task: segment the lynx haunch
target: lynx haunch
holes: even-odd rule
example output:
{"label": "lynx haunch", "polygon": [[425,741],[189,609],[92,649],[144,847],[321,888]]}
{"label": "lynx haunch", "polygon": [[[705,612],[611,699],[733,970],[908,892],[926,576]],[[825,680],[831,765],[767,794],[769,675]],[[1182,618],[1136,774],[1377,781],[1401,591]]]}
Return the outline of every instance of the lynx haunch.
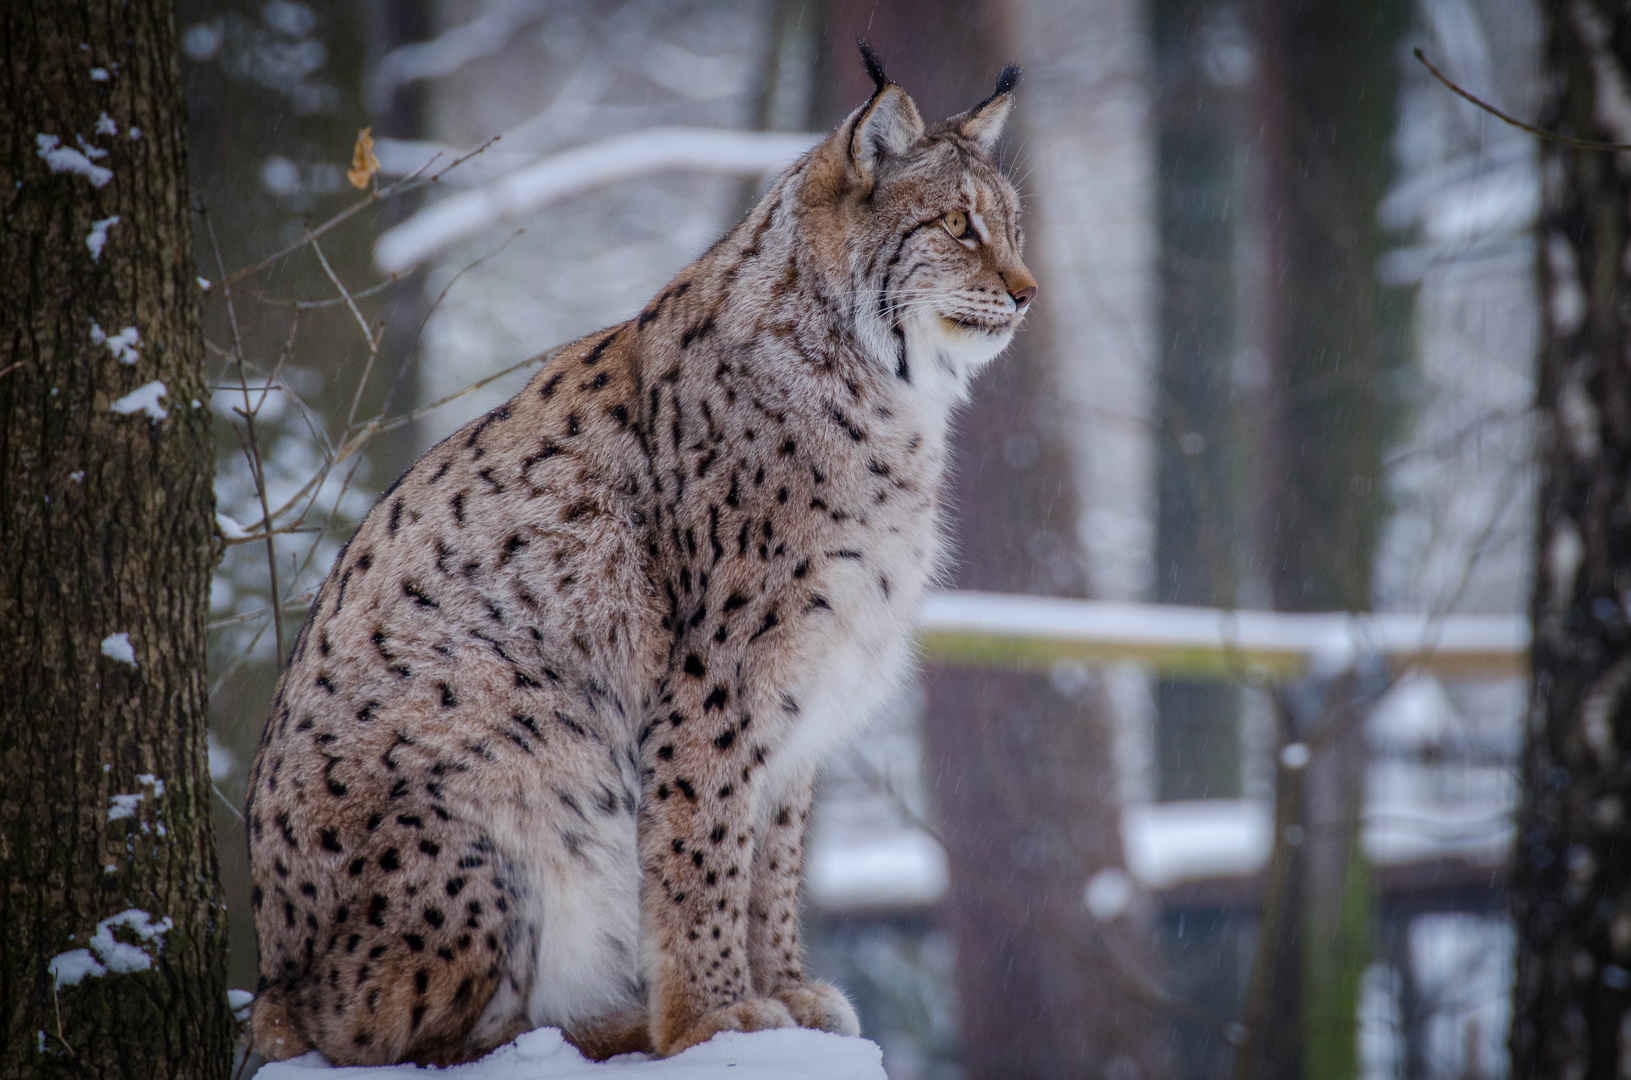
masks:
{"label": "lynx haunch", "polygon": [[1005,69],[991,98],[931,127],[863,46],[877,92],[778,180],[744,222],[676,277],[636,318],[563,348],[521,394],[430,450],[384,494],[337,560],[292,651],[251,774],[248,816],[262,987],[251,1018],[256,1048],[274,1060],[317,1048],[333,1063],[451,1063],[477,1056],[535,1026],[556,1025],[591,1058],[639,1049],[669,1055],[721,1032],[801,1025],[855,1035],[856,1014],[838,989],[804,977],[795,904],[818,763],[895,693],[909,665],[910,618],[942,555],[937,523],[950,417],[975,374],[1008,344],[1036,289],[1021,259],[1018,198],[992,159],[1019,70]]}

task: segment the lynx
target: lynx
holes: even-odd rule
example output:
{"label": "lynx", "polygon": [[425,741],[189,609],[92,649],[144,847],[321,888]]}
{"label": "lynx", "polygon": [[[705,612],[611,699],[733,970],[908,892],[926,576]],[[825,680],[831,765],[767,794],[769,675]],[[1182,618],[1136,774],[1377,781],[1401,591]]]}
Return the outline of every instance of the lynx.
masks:
{"label": "lynx", "polygon": [[943,554],[936,528],[950,417],[977,372],[1009,343],[1036,290],[1022,259],[1018,199],[992,158],[1020,72],[1010,64],[986,101],[931,127],[863,45],[876,93],[775,182],[748,218],[676,277],[636,318],[562,348],[522,393],[430,450],[385,492],[336,561],[291,652],[251,773],[248,815],[261,986],[251,1019],[257,1049],[276,1060],[315,1048],[335,1064],[452,1063],[476,1057],[534,1027],[553,1024],[592,1059],[638,1049],[669,1056],[723,1031],[802,1026],[855,1035],[860,1025],[841,991],[804,976],[796,902],[817,765],[896,693],[910,662],[910,619]]}

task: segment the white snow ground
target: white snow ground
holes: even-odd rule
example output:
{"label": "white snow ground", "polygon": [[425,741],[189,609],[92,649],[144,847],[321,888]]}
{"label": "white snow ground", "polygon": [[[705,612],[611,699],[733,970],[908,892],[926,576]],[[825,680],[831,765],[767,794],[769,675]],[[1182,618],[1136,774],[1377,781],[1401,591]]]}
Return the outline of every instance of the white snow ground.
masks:
{"label": "white snow ground", "polygon": [[[587,1061],[553,1028],[542,1028],[526,1034],[478,1061],[435,1072],[449,1080],[632,1080],[637,1077],[673,1080],[885,1080],[880,1047],[870,1041],[803,1029],[787,1029],[746,1034],[729,1031],[671,1058],[660,1060],[637,1054],[623,1055],[601,1064]],[[315,1080],[313,1073],[329,1072],[335,1080],[404,1080],[426,1074],[417,1066],[333,1068],[316,1052],[292,1060],[263,1066],[256,1075],[259,1080]]]}

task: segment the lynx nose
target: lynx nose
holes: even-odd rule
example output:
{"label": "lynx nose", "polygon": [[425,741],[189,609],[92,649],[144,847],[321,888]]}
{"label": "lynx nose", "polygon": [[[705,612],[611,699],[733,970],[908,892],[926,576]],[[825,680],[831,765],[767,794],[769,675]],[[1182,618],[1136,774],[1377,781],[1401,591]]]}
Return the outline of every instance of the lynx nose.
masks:
{"label": "lynx nose", "polygon": [[1036,286],[1031,284],[1010,292],[1011,297],[1015,304],[1017,310],[1024,310],[1036,293]]}

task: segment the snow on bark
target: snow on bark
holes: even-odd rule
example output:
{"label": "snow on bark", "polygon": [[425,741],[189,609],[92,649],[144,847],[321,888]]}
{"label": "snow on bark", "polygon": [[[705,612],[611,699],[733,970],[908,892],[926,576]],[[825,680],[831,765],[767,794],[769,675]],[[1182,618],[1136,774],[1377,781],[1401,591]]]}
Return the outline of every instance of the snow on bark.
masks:
{"label": "snow on bark", "polygon": [[94,164],[85,152],[61,146],[60,136],[42,133],[36,136],[37,156],[44,160],[53,174],[65,172],[82,176],[98,189],[105,186],[113,177],[112,170]]}
{"label": "snow on bark", "polygon": [[[87,948],[68,951],[57,955],[47,965],[56,988],[76,985],[84,979],[109,974],[127,974],[152,969],[153,955],[163,949],[165,935],[175,925],[168,916],[155,923],[144,910],[131,908],[98,923]],[[118,940],[112,931],[120,927],[141,944],[134,944]]]}
{"label": "snow on bark", "polygon": [[[134,365],[140,358],[136,347],[141,340],[136,326],[128,326],[110,338],[97,323],[92,321],[90,335],[93,343],[106,345],[110,352],[124,364]],[[98,222],[97,226],[104,226],[118,221],[120,219],[116,216],[104,222]],[[99,242],[92,246],[93,255],[99,255],[102,244]],[[88,246],[96,237],[94,231],[91,237],[87,239]],[[105,230],[102,239],[105,240]]]}
{"label": "snow on bark", "polygon": [[108,228],[122,220],[120,215],[113,215],[108,218],[92,222],[92,231],[86,237],[86,246],[90,251],[94,261],[99,263],[101,253],[107,241]]}
{"label": "snow on bark", "polygon": [[127,632],[119,632],[108,636],[102,640],[100,647],[102,654],[112,659],[128,664],[133,667],[138,666]]}
{"label": "snow on bark", "polygon": [[155,380],[140,387],[112,403],[111,410],[122,415],[132,415],[138,412],[144,412],[152,422],[156,422],[165,419],[169,412],[158,403],[159,398],[167,396],[167,389],[162,381]]}

